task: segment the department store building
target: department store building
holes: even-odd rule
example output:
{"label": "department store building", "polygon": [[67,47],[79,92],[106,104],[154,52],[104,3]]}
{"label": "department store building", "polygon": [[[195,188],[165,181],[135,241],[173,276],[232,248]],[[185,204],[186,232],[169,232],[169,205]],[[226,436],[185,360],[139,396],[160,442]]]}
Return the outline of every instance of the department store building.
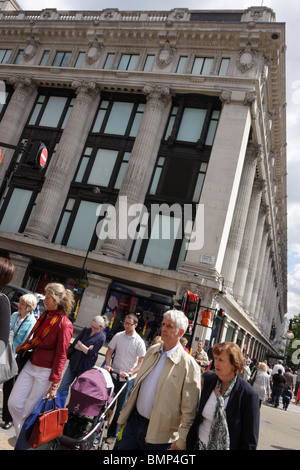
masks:
{"label": "department store building", "polygon": [[[281,354],[281,337],[287,305],[287,244],[285,24],[276,22],[275,12],[267,7],[251,7],[245,10],[200,11],[178,8],[167,11],[120,11],[114,8],[96,11],[23,10],[16,1],[0,1],[0,78],[2,86],[0,110],[0,137],[2,156],[0,168],[0,255],[11,257],[16,267],[15,284],[41,293],[48,282],[58,281],[73,289],[76,296],[76,327],[89,326],[96,313],[109,316],[111,334],[118,330],[127,311],[139,313],[141,323],[140,332],[147,338],[156,333],[164,310],[173,305],[179,307],[187,291],[197,294],[199,314],[194,316],[187,334],[193,349],[198,339],[205,341],[207,348],[217,341],[234,341],[240,345],[244,353],[260,359]],[[47,165],[41,169],[33,167],[36,142],[42,142],[48,150]],[[201,326],[201,311],[211,311],[209,327]]]}

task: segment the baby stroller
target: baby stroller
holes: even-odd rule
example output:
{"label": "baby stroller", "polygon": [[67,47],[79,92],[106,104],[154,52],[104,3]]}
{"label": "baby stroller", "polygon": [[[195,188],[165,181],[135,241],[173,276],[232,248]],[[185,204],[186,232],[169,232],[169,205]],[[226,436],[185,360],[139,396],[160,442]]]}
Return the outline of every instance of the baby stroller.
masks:
{"label": "baby stroller", "polygon": [[63,435],[51,442],[51,450],[56,450],[59,444],[70,450],[108,450],[108,445],[103,442],[105,427],[105,422],[108,417],[108,410],[113,405],[119,394],[114,397],[114,386],[109,372],[102,368],[94,367],[80,375],[71,387],[70,399],[68,404],[69,414],[68,419],[64,427]]}

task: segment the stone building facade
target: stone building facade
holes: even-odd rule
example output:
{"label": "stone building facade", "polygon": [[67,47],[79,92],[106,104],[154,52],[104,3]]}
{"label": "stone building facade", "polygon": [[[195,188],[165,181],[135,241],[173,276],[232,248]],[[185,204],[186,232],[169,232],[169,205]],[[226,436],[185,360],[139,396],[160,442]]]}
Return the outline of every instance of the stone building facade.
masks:
{"label": "stone building facade", "polygon": [[[200,338],[210,346],[215,341],[236,341],[246,353],[261,359],[280,352],[280,331],[287,305],[286,136],[285,67],[285,25],[276,21],[275,13],[268,7],[251,7],[246,10],[192,11],[184,8],[167,11],[121,11],[113,8],[100,11],[24,11],[14,2],[1,2],[0,77],[3,87],[0,118],[1,166],[0,248],[2,255],[10,256],[16,266],[15,283],[40,292],[48,281],[58,280],[76,291],[76,324],[79,328],[89,325],[95,313],[109,315],[111,331],[116,331],[126,311],[140,312],[142,331],[154,332],[164,310],[173,303],[178,306],[187,291],[197,294],[200,301],[199,309],[212,311],[209,327],[200,326],[201,313],[189,329],[190,347]],[[30,166],[34,142],[43,142],[48,150],[47,167],[41,170]]]}

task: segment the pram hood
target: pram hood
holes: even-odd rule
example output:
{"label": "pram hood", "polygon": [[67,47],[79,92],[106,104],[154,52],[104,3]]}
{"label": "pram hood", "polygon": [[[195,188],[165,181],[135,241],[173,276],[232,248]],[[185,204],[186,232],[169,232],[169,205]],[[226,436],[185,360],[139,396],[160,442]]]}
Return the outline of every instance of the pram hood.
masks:
{"label": "pram hood", "polygon": [[109,373],[105,370],[94,366],[93,368],[85,372],[79,376],[71,387],[71,392],[68,409],[79,414],[89,416],[98,416],[103,406],[111,401],[113,397],[113,384]]}

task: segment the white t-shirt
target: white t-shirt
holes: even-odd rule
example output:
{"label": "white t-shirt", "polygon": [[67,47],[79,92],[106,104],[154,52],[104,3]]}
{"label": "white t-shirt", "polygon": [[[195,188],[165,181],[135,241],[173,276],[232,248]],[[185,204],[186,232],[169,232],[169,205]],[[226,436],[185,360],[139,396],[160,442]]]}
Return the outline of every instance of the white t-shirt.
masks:
{"label": "white t-shirt", "polygon": [[140,415],[149,419],[150,419],[155,397],[156,392],[157,388],[160,378],[162,372],[167,358],[171,356],[175,352],[177,348],[181,347],[178,343],[174,348],[166,352],[163,351],[163,345],[161,346],[160,351],[160,357],[157,363],[150,373],[145,377],[141,383],[137,400],[136,405],[137,410]]}
{"label": "white t-shirt", "polygon": [[[115,351],[115,357],[114,355],[112,366],[115,372],[119,373],[122,371],[128,372],[132,370],[138,363],[138,358],[145,356],[146,352],[146,347],[144,342],[140,336],[134,331],[132,336],[127,335],[125,331],[122,331],[114,336],[107,346]],[[131,377],[132,378],[136,377],[136,374]]]}
{"label": "white t-shirt", "polygon": [[[198,436],[200,440],[201,441],[205,444],[207,444],[210,430],[215,410],[217,401],[216,395],[214,391],[213,390],[205,405],[202,411],[202,414],[203,420],[199,426],[198,431]],[[227,397],[224,401],[224,404],[225,410],[227,405],[229,397]]]}
{"label": "white t-shirt", "polygon": [[282,376],[285,372],[285,371],[284,367],[280,364],[275,364],[277,365],[273,365],[275,366],[273,367],[271,375],[273,376],[273,375],[278,373],[278,370],[281,370],[282,372]]}

